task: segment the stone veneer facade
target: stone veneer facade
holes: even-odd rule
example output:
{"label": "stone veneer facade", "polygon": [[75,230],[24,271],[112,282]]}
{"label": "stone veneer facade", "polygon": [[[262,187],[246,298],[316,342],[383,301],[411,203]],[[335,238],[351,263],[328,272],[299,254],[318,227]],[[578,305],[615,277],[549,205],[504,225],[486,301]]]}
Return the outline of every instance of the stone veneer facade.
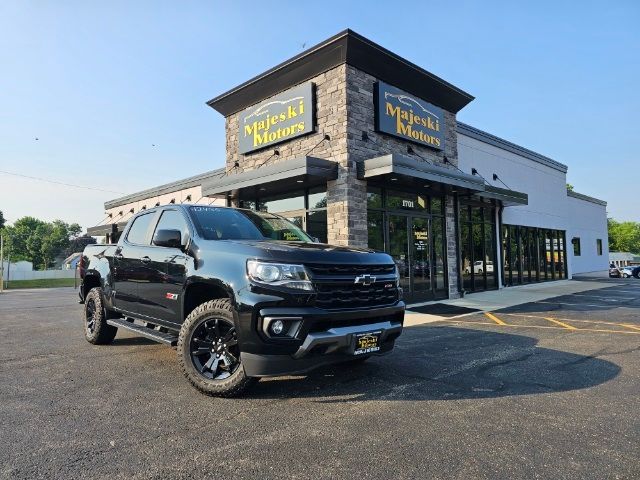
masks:
{"label": "stone veneer facade", "polygon": [[[366,247],[368,242],[367,225],[366,181],[357,180],[357,162],[378,156],[393,153],[407,155],[407,142],[397,138],[375,132],[373,95],[376,78],[347,64],[342,64],[309,80],[315,83],[316,113],[316,133],[288,141],[262,150],[244,155],[238,153],[238,113],[228,116],[225,123],[226,143],[226,167],[229,174],[238,173],[251,170],[257,167],[308,155],[335,161],[338,165],[338,178],[327,183],[327,203],[328,241],[333,244]],[[445,150],[439,151],[411,143],[416,159],[424,158],[435,164],[445,167],[444,156],[454,165],[458,164],[455,114],[445,111]],[[458,283],[455,216],[453,196],[447,195],[445,201],[447,256],[449,291],[450,299],[458,296]],[[368,140],[363,140],[362,132],[367,132]],[[330,140],[323,140],[324,135],[330,135]],[[274,150],[278,150],[280,155],[274,155]]]}

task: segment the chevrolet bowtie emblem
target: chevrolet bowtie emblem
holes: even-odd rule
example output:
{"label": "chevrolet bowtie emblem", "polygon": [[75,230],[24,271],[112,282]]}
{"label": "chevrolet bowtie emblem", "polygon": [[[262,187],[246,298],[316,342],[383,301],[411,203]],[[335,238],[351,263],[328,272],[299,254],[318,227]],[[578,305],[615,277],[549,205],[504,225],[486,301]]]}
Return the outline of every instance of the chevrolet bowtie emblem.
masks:
{"label": "chevrolet bowtie emblem", "polygon": [[366,286],[368,286],[372,284],[376,281],[376,277],[368,274],[364,274],[366,275],[361,275],[356,277],[354,281],[355,284],[360,284]]}

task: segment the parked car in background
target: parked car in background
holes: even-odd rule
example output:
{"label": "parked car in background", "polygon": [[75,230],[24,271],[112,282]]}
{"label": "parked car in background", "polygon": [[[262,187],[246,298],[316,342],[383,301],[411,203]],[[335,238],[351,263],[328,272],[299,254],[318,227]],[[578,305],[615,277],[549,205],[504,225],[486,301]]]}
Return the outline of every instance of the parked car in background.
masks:
{"label": "parked car in background", "polygon": [[622,273],[620,269],[614,265],[611,265],[609,269],[609,277],[612,278],[620,278],[622,275]]}
{"label": "parked car in background", "polygon": [[625,266],[620,269],[621,274],[622,278],[628,278],[632,276],[633,276],[633,270],[639,267],[629,266]]}
{"label": "parked car in background", "polygon": [[[484,270],[484,262],[481,260],[477,261],[475,261],[473,265],[473,270],[475,274],[482,274]],[[493,267],[493,263],[491,261],[487,261],[486,264],[486,270],[488,273],[492,273],[494,269]],[[465,274],[470,274],[471,272],[471,268],[472,267],[468,266],[465,269]]]}

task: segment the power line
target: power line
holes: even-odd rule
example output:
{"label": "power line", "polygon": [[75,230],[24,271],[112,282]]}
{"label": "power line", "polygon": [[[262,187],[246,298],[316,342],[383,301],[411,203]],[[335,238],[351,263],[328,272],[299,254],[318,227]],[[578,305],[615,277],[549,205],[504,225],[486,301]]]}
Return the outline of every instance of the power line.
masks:
{"label": "power line", "polygon": [[126,193],[122,192],[109,190],[92,187],[66,183],[27,175],[1,170],[0,169],[0,173],[28,179],[40,181],[48,183],[70,187],[79,188],[109,193],[113,193],[120,194],[124,195]]}

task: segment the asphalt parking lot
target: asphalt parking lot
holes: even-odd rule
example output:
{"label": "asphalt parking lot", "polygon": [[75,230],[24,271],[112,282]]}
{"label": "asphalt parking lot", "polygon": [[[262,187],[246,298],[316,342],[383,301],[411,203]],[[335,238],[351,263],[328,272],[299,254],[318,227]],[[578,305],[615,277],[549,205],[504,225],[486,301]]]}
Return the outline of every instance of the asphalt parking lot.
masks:
{"label": "asphalt parking lot", "polygon": [[607,288],[406,328],[393,353],[356,367],[337,366],[306,376],[261,381],[244,399],[220,399],[203,396],[189,386],[176,365],[175,350],[120,331],[112,346],[92,346],[83,339],[79,307],[74,289],[10,292],[0,296],[0,477],[5,478],[316,478],[640,478],[640,280],[611,279]]}

